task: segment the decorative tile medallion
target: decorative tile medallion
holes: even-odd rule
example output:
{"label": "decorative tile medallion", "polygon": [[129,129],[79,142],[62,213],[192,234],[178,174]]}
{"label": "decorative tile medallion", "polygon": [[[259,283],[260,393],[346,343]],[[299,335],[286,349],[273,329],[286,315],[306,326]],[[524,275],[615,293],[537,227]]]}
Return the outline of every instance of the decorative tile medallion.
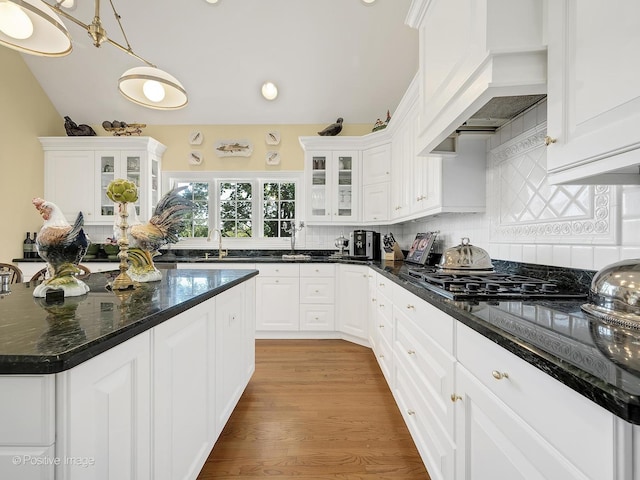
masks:
{"label": "decorative tile medallion", "polygon": [[618,230],[616,210],[619,203],[619,189],[613,186],[601,185],[551,185],[547,183],[546,166],[546,147],[544,143],[546,124],[542,124],[491,151],[489,161],[491,178],[489,184],[496,187],[488,197],[490,217],[490,235],[492,241],[522,243],[585,243],[585,236],[589,236],[588,243],[605,244],[617,244]]}

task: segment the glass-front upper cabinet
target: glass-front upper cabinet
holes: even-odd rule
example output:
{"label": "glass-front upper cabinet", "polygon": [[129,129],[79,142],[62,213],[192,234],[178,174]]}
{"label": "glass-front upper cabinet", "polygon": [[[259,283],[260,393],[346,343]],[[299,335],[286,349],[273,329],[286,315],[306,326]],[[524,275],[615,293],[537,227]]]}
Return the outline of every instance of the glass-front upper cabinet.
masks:
{"label": "glass-front upper cabinet", "polygon": [[[45,191],[48,200],[63,203],[65,215],[70,218],[76,216],[78,211],[83,211],[85,224],[113,225],[118,206],[106,196],[108,185],[114,180],[120,178],[133,182],[138,187],[138,199],[135,203],[136,211],[141,221],[148,221],[161,195],[160,175],[161,171],[161,159],[166,147],[153,138],[140,136],[120,137],[40,137],[45,155]],[[72,198],[60,183],[74,182],[74,191],[81,191],[83,195],[76,195]]]}
{"label": "glass-front upper cabinet", "polygon": [[306,176],[310,194],[307,204],[307,221],[314,223],[348,223],[358,220],[357,184],[358,180],[358,152],[321,152],[309,151],[306,157]]}

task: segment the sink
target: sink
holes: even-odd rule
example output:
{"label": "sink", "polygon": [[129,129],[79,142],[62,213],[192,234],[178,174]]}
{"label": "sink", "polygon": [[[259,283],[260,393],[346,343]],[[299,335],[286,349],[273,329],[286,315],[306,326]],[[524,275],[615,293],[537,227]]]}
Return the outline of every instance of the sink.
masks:
{"label": "sink", "polygon": [[312,256],[305,254],[283,254],[282,257],[283,260],[310,260]]}

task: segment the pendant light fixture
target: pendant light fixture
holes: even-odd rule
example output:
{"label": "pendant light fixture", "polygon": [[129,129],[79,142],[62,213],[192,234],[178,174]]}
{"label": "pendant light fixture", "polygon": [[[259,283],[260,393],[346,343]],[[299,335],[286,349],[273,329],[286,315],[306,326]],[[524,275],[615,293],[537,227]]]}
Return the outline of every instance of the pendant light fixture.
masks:
{"label": "pendant light fixture", "polygon": [[119,79],[118,88],[125,98],[135,103],[149,108],[170,110],[184,107],[188,101],[186,90],[176,78],[160,69],[133,51],[114,6],[113,0],[109,0],[112,9],[126,43],[124,46],[108,37],[100,18],[100,0],[95,0],[95,15],[91,24],[86,24],[72,16],[61,8],[75,2],[64,0],[51,5],[41,0],[0,0],[0,44],[24,53],[46,56],[61,56],[69,54],[72,50],[70,34],[56,13],[86,30],[93,41],[94,46],[100,47],[102,43],[109,43],[148,65],[129,69]]}

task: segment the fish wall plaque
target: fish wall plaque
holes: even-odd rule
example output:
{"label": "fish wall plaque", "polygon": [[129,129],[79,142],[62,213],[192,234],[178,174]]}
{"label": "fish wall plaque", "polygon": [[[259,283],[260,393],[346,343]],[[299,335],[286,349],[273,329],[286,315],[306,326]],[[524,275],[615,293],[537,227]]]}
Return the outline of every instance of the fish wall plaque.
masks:
{"label": "fish wall plaque", "polygon": [[224,140],[216,142],[214,147],[217,155],[221,157],[230,156],[237,156],[250,157],[253,151],[253,144],[248,140],[243,139],[239,140]]}

